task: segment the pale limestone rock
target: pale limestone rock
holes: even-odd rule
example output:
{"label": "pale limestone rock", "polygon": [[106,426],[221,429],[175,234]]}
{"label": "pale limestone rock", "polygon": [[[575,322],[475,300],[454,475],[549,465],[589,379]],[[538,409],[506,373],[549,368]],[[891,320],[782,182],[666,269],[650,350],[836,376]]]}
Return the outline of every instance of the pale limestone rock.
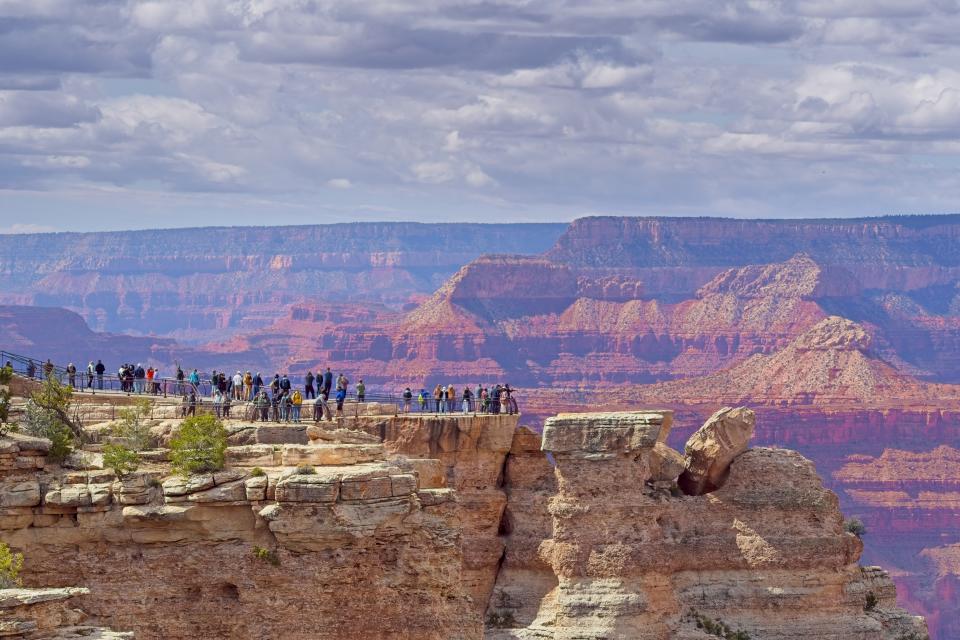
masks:
{"label": "pale limestone rock", "polygon": [[215,486],[216,482],[213,474],[211,472],[206,474],[196,474],[188,476],[186,479],[185,489],[187,494],[189,494],[209,489]]}
{"label": "pale limestone rock", "polygon": [[420,488],[442,488],[446,486],[446,479],[445,470],[440,460],[425,458],[411,458],[401,457],[393,461],[402,469],[410,471],[417,476]]}
{"label": "pale limestone rock", "polygon": [[67,457],[61,466],[72,469],[83,470],[103,470],[103,455],[100,453],[81,450],[73,450]]}
{"label": "pale limestone rock", "polygon": [[730,464],[736,456],[745,451],[753,434],[755,423],[755,415],[753,411],[744,407],[735,408],[725,407],[713,414],[699,430],[690,437],[685,446],[686,469],[679,479],[679,485],[687,495],[699,495],[715,490],[724,483]]}
{"label": "pale limestone rock", "polygon": [[57,488],[49,490],[45,495],[44,500],[44,504],[54,507],[68,507],[91,506],[91,500],[90,492],[87,485],[63,485]]}
{"label": "pale limestone rock", "polygon": [[656,482],[675,482],[685,469],[685,460],[683,456],[667,445],[663,443],[657,443],[653,448],[650,457],[650,467],[651,481]]}
{"label": "pale limestone rock", "polygon": [[392,495],[396,497],[406,496],[417,491],[418,487],[418,482],[417,477],[411,474],[390,475]]}
{"label": "pale limestone rock", "polygon": [[0,589],[0,609],[5,609],[54,601],[64,601],[76,596],[90,594],[90,589],[75,587],[67,587],[65,588],[22,588]]}
{"label": "pale limestone rock", "polygon": [[36,477],[9,477],[0,479],[0,508],[30,507],[39,505],[41,501],[41,493],[39,481]]}
{"label": "pale limestone rock", "polygon": [[554,453],[576,453],[580,455],[604,455],[651,448],[658,442],[663,442],[669,433],[672,422],[672,414],[668,412],[649,413],[633,412],[611,412],[613,413],[563,414],[547,419],[543,430],[542,449]]}
{"label": "pale limestone rock", "polygon": [[267,445],[256,445],[234,446],[228,447],[226,451],[226,461],[228,465],[248,467],[259,466],[264,467],[277,466],[281,464],[282,450],[282,446],[278,445]]}
{"label": "pale limestone rock", "polygon": [[345,501],[360,500],[379,499],[393,497],[391,476],[385,476],[359,480],[343,480],[340,489],[340,499]]}
{"label": "pale limestone rock", "polygon": [[336,501],[339,494],[340,485],[339,480],[334,480],[330,478],[313,474],[294,474],[282,480],[277,484],[276,493],[276,500],[281,503],[288,502],[314,502],[323,503]]}
{"label": "pale limestone rock", "polygon": [[162,482],[162,489],[165,497],[174,497],[185,496],[188,494],[187,485],[187,481],[183,476],[175,475]]}
{"label": "pale limestone rock", "polygon": [[266,492],[269,479],[265,476],[255,476],[246,479],[244,482],[246,499],[252,501],[262,501],[266,499]]}
{"label": "pale limestone rock", "polygon": [[188,496],[189,501],[206,503],[229,502],[246,501],[246,488],[244,482],[238,479],[223,484],[219,484],[213,487],[202,491],[190,493]]}
{"label": "pale limestone rock", "polygon": [[304,464],[323,466],[359,464],[384,459],[384,447],[379,444],[352,445],[348,444],[340,445],[320,444],[322,445],[283,445],[281,461],[284,466],[293,466]]}

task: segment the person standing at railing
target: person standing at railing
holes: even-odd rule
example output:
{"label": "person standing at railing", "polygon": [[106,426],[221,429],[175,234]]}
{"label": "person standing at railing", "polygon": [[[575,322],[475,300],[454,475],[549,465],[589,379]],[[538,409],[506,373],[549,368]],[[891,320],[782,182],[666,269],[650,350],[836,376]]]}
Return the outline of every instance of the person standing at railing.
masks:
{"label": "person standing at railing", "polygon": [[252,398],[256,398],[260,391],[263,386],[263,380],[259,371],[253,378]]}
{"label": "person standing at railing", "polygon": [[223,418],[228,419],[232,416],[230,416],[232,401],[229,395],[223,395]]}
{"label": "person standing at railing", "polygon": [[192,416],[196,416],[197,398],[195,390],[191,390],[188,397],[187,408],[187,415]]}
{"label": "person standing at railing", "polygon": [[419,410],[422,414],[424,411],[428,401],[428,395],[425,389],[422,387],[418,395],[418,400]]}
{"label": "person standing at railing", "polygon": [[277,399],[280,387],[280,381],[279,374],[276,372],[270,384],[271,399]]}
{"label": "person standing at railing", "polygon": [[222,417],[222,411],[224,398],[219,389],[216,389],[213,394],[213,403],[214,411],[215,415],[218,419]]}
{"label": "person standing at railing", "polygon": [[314,389],[314,382],[315,378],[312,372],[308,370],[305,376],[304,381],[304,395],[305,399],[317,398]]}
{"label": "person standing at railing", "polygon": [[240,399],[242,392],[243,375],[238,370],[232,378],[232,397],[236,399]]}
{"label": "person standing at railing", "polygon": [[462,398],[462,411],[465,415],[470,412],[472,393],[468,384],[464,388]]}
{"label": "person standing at railing", "polygon": [[265,390],[261,390],[255,397],[254,402],[254,420],[259,419],[265,423],[268,419],[268,414],[270,406],[270,401]]}
{"label": "person standing at railing", "polygon": [[365,402],[365,385],[362,378],[360,378],[356,387],[357,393],[357,398],[359,404]]}
{"label": "person standing at railing", "polygon": [[76,372],[77,370],[74,364],[72,362],[67,365],[68,384],[71,389],[76,389]]}
{"label": "person standing at railing", "polygon": [[406,387],[403,393],[403,413],[410,413],[411,406],[412,400],[413,395],[410,387]]}
{"label": "person standing at railing", "polygon": [[185,376],[183,370],[178,363],[177,369],[176,376],[177,385],[176,383],[176,395],[182,395],[184,391],[184,384]]}
{"label": "person standing at railing", "polygon": [[253,385],[253,377],[250,371],[246,371],[243,378],[243,391],[242,400],[249,401],[252,397],[251,393]]}
{"label": "person standing at railing", "polygon": [[137,367],[133,372],[133,377],[136,378],[137,393],[140,394],[147,390],[147,370],[143,368],[143,365],[138,362]]}
{"label": "person standing at railing", "polygon": [[103,378],[106,368],[102,361],[98,359],[95,369],[96,374],[97,378],[97,385],[99,390],[103,390]]}
{"label": "person standing at railing", "polygon": [[447,386],[446,398],[448,411],[452,414],[455,410],[457,395],[454,385],[451,384]]}
{"label": "person standing at railing", "polygon": [[435,412],[440,414],[441,410],[441,404],[444,393],[440,384],[437,384],[433,392],[433,394],[435,405]]}
{"label": "person standing at railing", "polygon": [[95,370],[95,366],[93,361],[89,361],[86,375],[87,377],[86,386],[88,389],[92,389],[93,385]]}
{"label": "person standing at railing", "polygon": [[191,373],[189,377],[189,381],[193,388],[194,395],[199,388],[200,381],[200,377],[197,369],[195,368]]}
{"label": "person standing at railing", "polygon": [[325,395],[329,398],[332,386],[333,380],[333,376],[331,371],[329,367],[327,367],[325,372],[323,375],[323,387]]}
{"label": "person standing at railing", "polygon": [[291,397],[292,422],[296,423],[300,423],[301,419],[301,410],[303,399],[303,397],[298,388],[292,392]]}
{"label": "person standing at railing", "polygon": [[344,402],[346,398],[347,392],[346,386],[342,387],[339,387],[336,394],[336,407],[337,405],[336,417],[343,417],[343,408]]}

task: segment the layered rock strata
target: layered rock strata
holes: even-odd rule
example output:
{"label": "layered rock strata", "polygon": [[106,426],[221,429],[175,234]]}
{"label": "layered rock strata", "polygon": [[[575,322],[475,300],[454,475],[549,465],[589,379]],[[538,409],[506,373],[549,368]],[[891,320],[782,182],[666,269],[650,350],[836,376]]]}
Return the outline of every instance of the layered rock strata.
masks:
{"label": "layered rock strata", "polygon": [[46,640],[132,640],[133,633],[115,632],[106,628],[96,626],[85,612],[73,606],[71,599],[91,593],[87,588],[49,588],[43,589],[9,588],[0,590],[0,637],[13,640],[42,638]]}
{"label": "layered rock strata", "polygon": [[72,471],[47,463],[43,446],[32,439],[0,438],[0,530],[3,540],[26,556],[24,575],[27,584],[62,586],[83,582],[91,591],[83,597],[84,609],[113,628],[134,631],[137,638],[287,638],[291,639],[410,638],[443,640],[480,637],[480,618],[461,583],[461,530],[455,493],[447,488],[420,489],[416,469],[386,461],[380,444],[252,445],[228,449],[232,466],[218,473],[163,480],[161,471],[139,471],[118,481],[109,470]]}
{"label": "layered rock strata", "polygon": [[465,591],[473,598],[477,612],[482,614],[490,597],[504,551],[504,544],[499,534],[507,499],[503,486],[504,462],[512,445],[519,415],[471,415],[449,414],[419,417],[401,416],[393,418],[360,418],[346,421],[346,424],[378,434],[388,455],[405,459],[437,459],[443,470],[445,486],[456,490],[459,514],[463,529],[463,583]]}
{"label": "layered rock strata", "polygon": [[668,437],[671,421],[661,413],[563,414],[546,421],[541,447],[554,461],[555,486],[548,481],[545,467],[531,463],[530,442],[518,450],[519,468],[538,469],[521,476],[532,488],[513,491],[537,493],[547,503],[552,526],[544,538],[544,526],[512,530],[506,546],[525,550],[507,557],[514,563],[501,572],[488,613],[487,638],[619,638],[642,639],[709,638],[703,629],[707,621],[756,638],[879,639],[926,636],[924,622],[896,608],[895,591],[889,577],[879,569],[863,569],[857,563],[863,546],[858,539],[845,531],[835,494],[824,489],[811,463],[795,452],[763,448],[749,450],[734,458],[723,486],[703,496],[685,496],[654,480],[650,469],[663,465],[656,450]]}

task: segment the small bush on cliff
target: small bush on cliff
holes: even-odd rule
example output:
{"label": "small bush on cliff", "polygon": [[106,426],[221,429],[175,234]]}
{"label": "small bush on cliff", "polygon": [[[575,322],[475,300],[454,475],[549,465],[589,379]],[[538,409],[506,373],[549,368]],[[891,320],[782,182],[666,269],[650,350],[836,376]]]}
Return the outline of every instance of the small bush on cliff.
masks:
{"label": "small bush on cliff", "polygon": [[860,538],[867,533],[864,523],[858,518],[851,518],[844,521],[844,530]]}
{"label": "small bush on cliff", "polygon": [[296,469],[296,474],[307,475],[316,474],[315,468],[312,465],[306,464],[300,464]]}
{"label": "small bush on cliff", "polygon": [[252,477],[262,477],[266,475],[266,474],[262,468],[258,467],[255,467],[251,470],[250,475]]}
{"label": "small bush on cliff", "polygon": [[727,640],[752,640],[748,632],[740,629],[734,631],[725,622],[720,619],[713,619],[700,613],[694,609],[690,609],[688,613],[688,620],[692,620],[695,624],[697,628],[710,635]]}
{"label": "small bush on cliff", "polygon": [[172,469],[181,475],[218,471],[224,467],[227,442],[227,435],[223,424],[212,415],[205,414],[185,419],[175,437],[171,439],[170,445],[171,449],[170,457]]}
{"label": "small bush on cliff", "polygon": [[145,398],[139,398],[133,406],[121,408],[118,412],[119,418],[113,429],[113,434],[126,440],[133,451],[140,451],[150,448],[152,441],[149,424],[146,419],[150,414],[152,406],[150,400]]}
{"label": "small bush on cliff", "polygon": [[866,594],[864,606],[864,611],[867,612],[873,611],[876,607],[878,603],[878,597],[871,591]]}
{"label": "small bush on cliff", "polygon": [[6,543],[0,542],[0,588],[6,589],[19,587],[21,584],[19,574],[22,568],[24,559],[22,554],[12,552]]}
{"label": "small bush on cliff", "polygon": [[276,552],[260,546],[253,546],[253,553],[254,557],[275,566],[280,566],[280,559]]}
{"label": "small bush on cliff", "polygon": [[103,448],[103,466],[114,471],[118,479],[122,479],[138,469],[140,461],[139,455],[134,451],[122,445],[105,444]]}
{"label": "small bush on cliff", "polygon": [[26,434],[49,439],[52,444],[48,457],[54,461],[61,462],[70,454],[76,441],[81,440],[83,433],[79,423],[71,417],[72,407],[72,393],[69,387],[60,384],[56,378],[50,376],[44,381],[39,390],[32,393],[30,399],[27,403],[22,426]]}

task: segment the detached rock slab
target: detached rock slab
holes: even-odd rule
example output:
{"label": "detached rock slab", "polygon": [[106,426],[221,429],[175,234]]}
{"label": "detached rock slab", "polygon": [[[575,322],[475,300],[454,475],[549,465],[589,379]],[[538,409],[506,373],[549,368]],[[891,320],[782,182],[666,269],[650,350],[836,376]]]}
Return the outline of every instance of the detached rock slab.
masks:
{"label": "detached rock slab", "polygon": [[575,454],[583,457],[594,456],[602,457],[608,454],[617,454],[644,449],[651,449],[658,443],[666,440],[672,424],[672,413],[668,411],[658,412],[613,412],[577,414],[563,413],[547,419],[544,427],[541,447],[543,451],[561,454]]}
{"label": "detached rock slab", "polygon": [[715,490],[724,484],[732,460],[746,450],[754,432],[755,422],[755,413],[746,407],[724,407],[713,414],[697,432],[692,435],[685,445],[685,469],[678,479],[679,487],[688,495],[702,495]]}

